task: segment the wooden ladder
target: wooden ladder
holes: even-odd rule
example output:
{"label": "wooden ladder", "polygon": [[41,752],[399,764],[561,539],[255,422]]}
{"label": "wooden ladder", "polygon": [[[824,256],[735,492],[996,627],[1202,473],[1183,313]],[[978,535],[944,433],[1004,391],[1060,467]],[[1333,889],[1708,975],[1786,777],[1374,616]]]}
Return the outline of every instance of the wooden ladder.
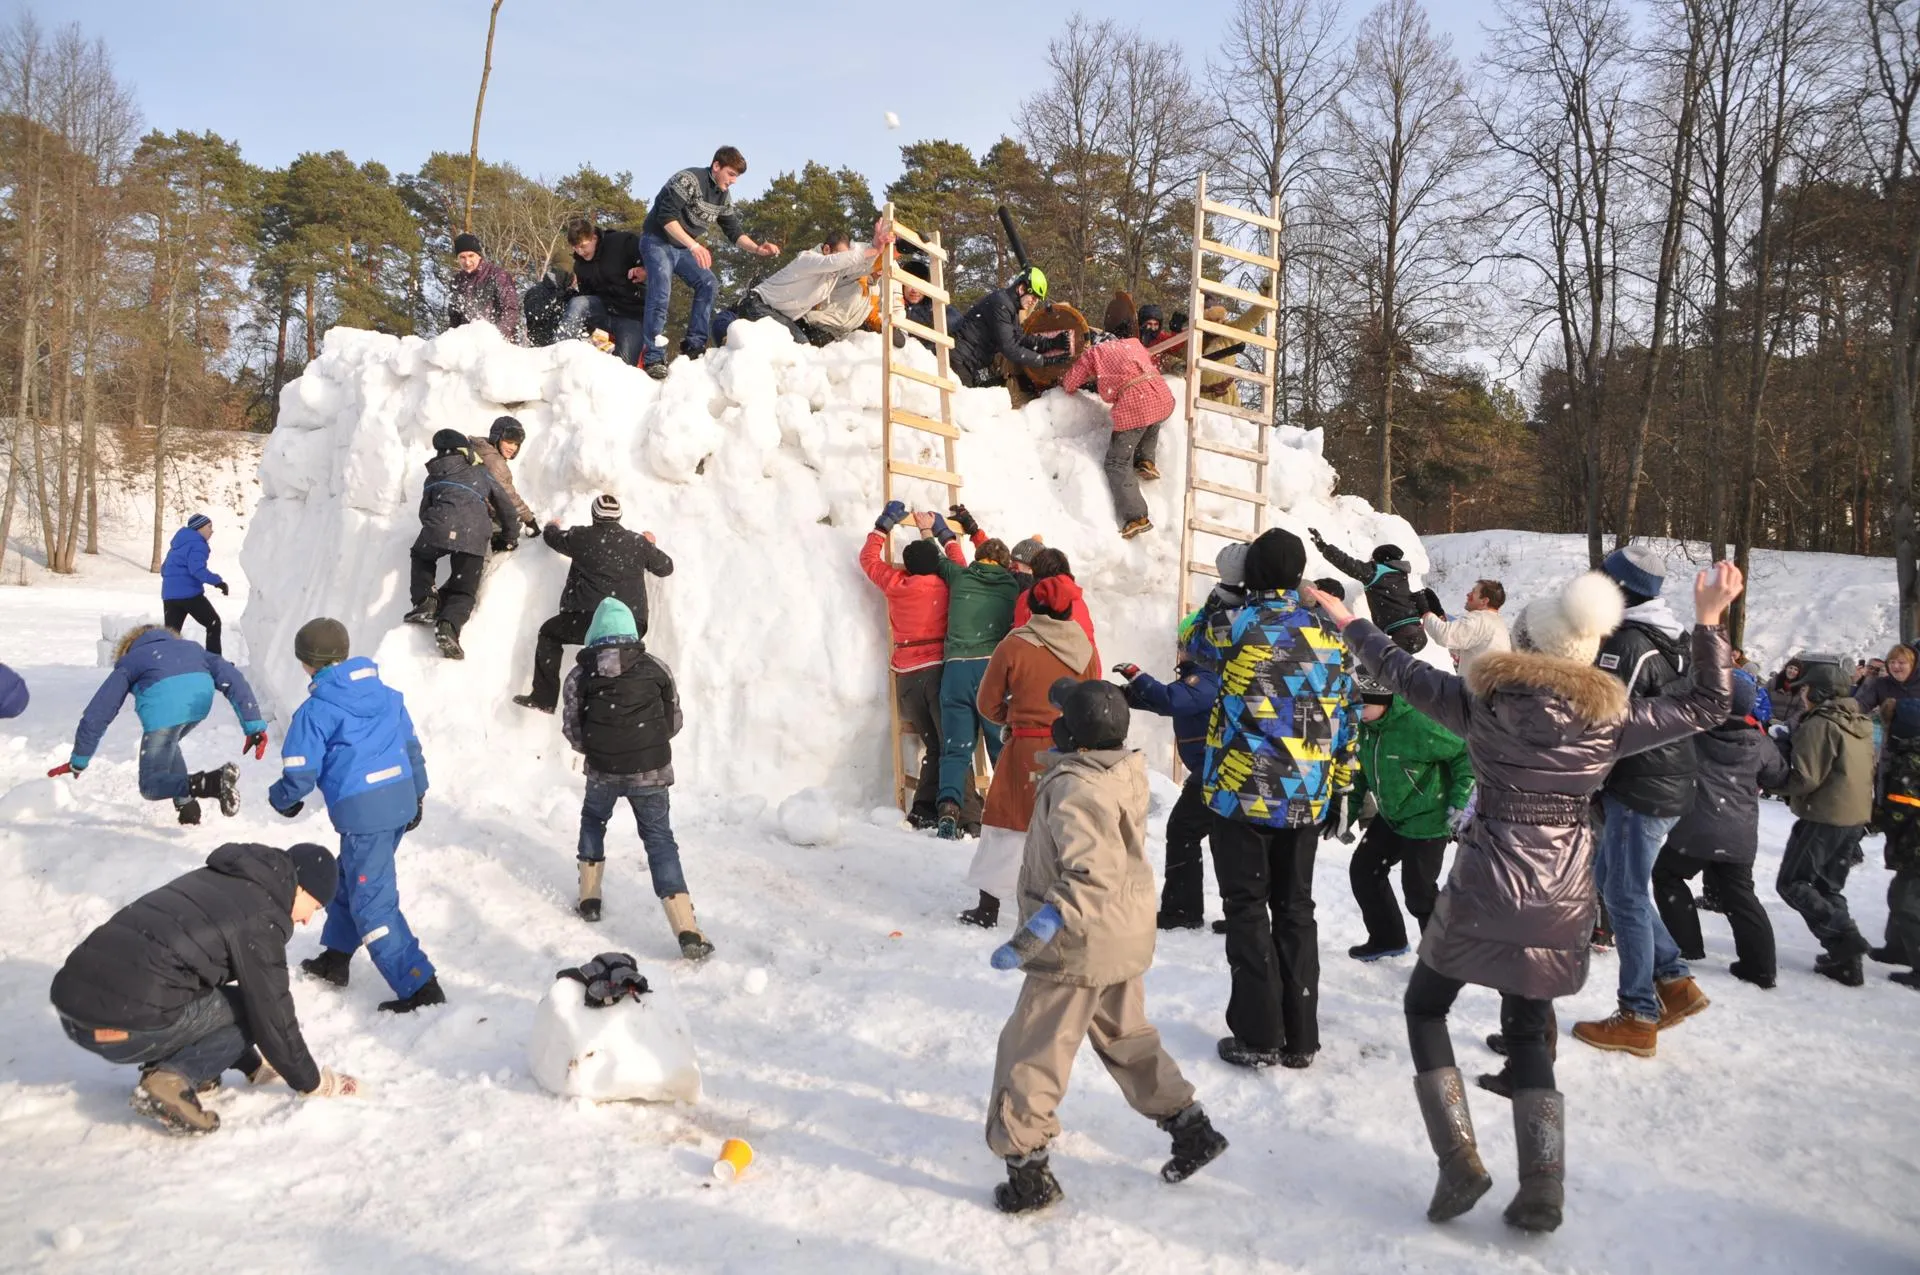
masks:
{"label": "wooden ladder", "polygon": [[[1184,617],[1195,607],[1195,577],[1203,577],[1202,598],[1218,575],[1212,561],[1218,548],[1197,559],[1196,537],[1205,536],[1217,541],[1251,541],[1266,529],[1270,428],[1274,417],[1281,277],[1281,218],[1277,199],[1267,215],[1214,201],[1207,196],[1207,173],[1201,172],[1196,186],[1185,390],[1185,415],[1187,428],[1186,483],[1181,552],[1180,616]],[[1224,420],[1251,423],[1256,433],[1251,448],[1200,436],[1202,372],[1211,372],[1260,387],[1258,408],[1243,407],[1237,396],[1230,402],[1208,401],[1203,410]],[[1222,257],[1267,271],[1265,291],[1250,291],[1204,275],[1205,256]],[[1203,357],[1204,339],[1210,334],[1260,349],[1262,366],[1254,370]],[[1252,528],[1200,517],[1195,505],[1201,493],[1252,505]],[[1248,331],[1204,319],[1208,298],[1221,298],[1266,311]],[[1218,239],[1208,238],[1208,216],[1253,227],[1267,236],[1269,252],[1262,254],[1225,242],[1233,233],[1232,229]],[[1203,453],[1251,466],[1253,481],[1245,487],[1198,476],[1198,461]]]}
{"label": "wooden ladder", "polygon": [[[930,263],[930,280],[924,281],[902,270],[892,249],[881,254],[880,332],[883,357],[882,416],[883,504],[894,499],[896,477],[945,487],[943,507],[957,504],[963,480],[956,467],[955,442],[959,434],[952,417],[952,395],[959,387],[951,374],[950,353],[955,342],[947,329],[946,308],[950,298],[945,279],[948,257],[938,232],[922,235],[896,220],[894,205],[887,203],[884,213],[897,239],[924,252]],[[918,777],[918,736],[900,716],[895,675],[889,666],[889,707],[892,725],[892,765],[897,805],[906,812]],[[944,469],[902,461],[894,455],[894,432],[897,428],[940,437],[944,448]],[[938,390],[939,418],[908,411],[895,405],[895,376]],[[896,331],[932,344],[938,373],[930,376],[898,359],[893,340]],[[894,316],[895,291],[905,285],[932,299],[932,327]],[[891,535],[886,544],[886,560],[895,561]],[[911,521],[899,525],[913,530]]]}

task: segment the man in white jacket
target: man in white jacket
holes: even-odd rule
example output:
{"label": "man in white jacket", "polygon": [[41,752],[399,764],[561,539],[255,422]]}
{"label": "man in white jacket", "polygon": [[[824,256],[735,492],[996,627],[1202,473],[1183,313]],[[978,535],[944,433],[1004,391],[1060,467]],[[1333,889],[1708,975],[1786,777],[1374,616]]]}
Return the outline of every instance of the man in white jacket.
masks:
{"label": "man in white jacket", "polygon": [[1500,612],[1505,600],[1504,588],[1498,580],[1481,579],[1467,594],[1464,615],[1452,619],[1432,613],[1422,616],[1423,627],[1431,639],[1452,652],[1461,675],[1466,675],[1475,660],[1486,653],[1510,651],[1511,645],[1507,624]]}
{"label": "man in white jacket", "polygon": [[832,234],[816,248],[802,251],[791,262],[753,286],[737,306],[733,319],[745,320],[773,317],[793,332],[796,340],[824,345],[862,328],[870,315],[870,302],[864,282],[873,273],[878,256],[892,241],[891,226],[884,219],[876,224],[873,245],[855,243],[844,233]]}

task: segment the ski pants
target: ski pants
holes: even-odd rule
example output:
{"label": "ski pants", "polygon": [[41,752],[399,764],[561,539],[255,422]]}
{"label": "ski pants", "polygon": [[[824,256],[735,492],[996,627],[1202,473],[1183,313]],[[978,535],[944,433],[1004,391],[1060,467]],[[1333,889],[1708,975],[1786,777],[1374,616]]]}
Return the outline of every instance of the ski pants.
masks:
{"label": "ski pants", "polygon": [[436,618],[451,625],[456,636],[463,630],[475,607],[485,561],[484,555],[438,547],[415,547],[411,552],[410,598],[413,606],[418,607],[433,593],[439,560],[443,557],[450,559],[447,582],[439,588]]}
{"label": "ski pants", "polygon": [[1669,846],[1663,849],[1654,866],[1653,882],[1655,899],[1662,919],[1684,957],[1704,958],[1703,938],[1697,904],[1688,882],[1695,876],[1704,874],[1704,887],[1717,895],[1732,930],[1737,958],[1748,975],[1770,981],[1777,973],[1776,939],[1764,907],[1757,898],[1751,864],[1693,858]]}
{"label": "ski pants", "polygon": [[999,1040],[986,1124],[986,1142],[996,1155],[1013,1160],[1042,1151],[1061,1130],[1056,1111],[1066,1092],[1075,1056],[1083,1039],[1089,1043],[1133,1110],[1158,1121],[1176,1115],[1192,1104],[1196,1093],[1165,1049],[1157,1029],[1145,1018],[1143,978],[1099,987],[1066,984],[1029,973]]}
{"label": "ski pants", "polygon": [[1640,1019],[1657,1020],[1663,1011],[1654,984],[1688,976],[1689,971],[1674,940],[1651,901],[1653,865],[1678,817],[1651,816],[1632,810],[1609,793],[1603,797],[1604,818],[1594,859],[1595,879],[1612,926],[1618,962],[1618,997],[1621,1004]]}
{"label": "ski pants", "polygon": [[216,1079],[228,1068],[251,1072],[261,1064],[247,1027],[244,1003],[237,985],[226,985],[207,991],[181,1009],[164,1027],[109,1032],[124,1039],[100,1041],[96,1029],[60,1014],[63,1030],[74,1043],[111,1063],[172,1072],[195,1086]]}
{"label": "ski pants", "polygon": [[140,741],[138,759],[138,789],[143,800],[154,801],[171,799],[176,807],[184,806],[190,799],[190,773],[179,742],[197,726],[199,722],[188,722],[179,725],[144,732]]}
{"label": "ski pants", "polygon": [[1227,925],[1225,947],[1232,985],[1225,1020],[1234,1037],[1253,1048],[1311,1055],[1319,1050],[1317,1010],[1319,966],[1312,883],[1318,832],[1317,828],[1274,828],[1228,818],[1214,813],[1210,842]]}
{"label": "ski pants", "polygon": [[940,689],[940,734],[942,741],[939,800],[960,803],[966,810],[965,794],[973,789],[972,771],[977,740],[984,730],[989,761],[997,764],[1002,748],[999,724],[987,720],[979,711],[976,698],[990,657],[948,660],[943,667]]}
{"label": "ski pants", "polygon": [[1369,945],[1376,947],[1407,947],[1408,938],[1400,907],[1389,882],[1393,866],[1399,865],[1407,912],[1413,915],[1423,933],[1438,896],[1439,878],[1447,844],[1447,838],[1409,838],[1394,830],[1383,815],[1376,815],[1369,824],[1349,863],[1349,882],[1367,928]]}
{"label": "ski pants", "polygon": [[1775,886],[1780,897],[1802,916],[1811,932],[1831,954],[1847,948],[1858,950],[1859,932],[1849,913],[1844,891],[1853,855],[1865,831],[1863,825],[1843,826],[1815,823],[1803,818],[1796,821],[1789,835]]}
{"label": "ski pants", "polygon": [[364,943],[375,966],[398,998],[408,998],[435,975],[434,967],[423,952],[399,907],[395,855],[404,830],[397,828],[373,833],[341,833],[338,888],[328,907],[321,940],[326,948],[351,955]]}
{"label": "ski pants", "polygon": [[1204,801],[1202,775],[1196,771],[1190,771],[1167,820],[1165,874],[1159,907],[1164,914],[1201,920],[1205,912],[1202,844],[1209,836],[1214,817]]}
{"label": "ski pants", "polygon": [[163,620],[165,627],[179,634],[185,620],[190,618],[202,625],[204,632],[203,646],[211,654],[222,655],[222,620],[209,599],[202,593],[191,598],[163,599]]}
{"label": "ski pants", "polygon": [[1886,946],[1895,963],[1920,967],[1920,868],[1903,868],[1896,871],[1888,887],[1888,918],[1886,928]]}
{"label": "ski pants", "polygon": [[[1515,1089],[1556,1089],[1554,1074],[1555,1017],[1551,1000],[1537,1000],[1502,992],[1500,1026],[1507,1046],[1507,1073]],[[1416,964],[1403,1000],[1412,1056],[1416,1073],[1457,1065],[1447,1024],[1448,1013],[1465,983],[1437,972],[1423,960]]]}
{"label": "ski pants", "polygon": [[1148,507],[1141,493],[1136,467],[1139,463],[1152,463],[1156,457],[1161,424],[1157,423],[1141,428],[1113,431],[1105,458],[1104,471],[1114,505],[1117,521],[1122,528],[1139,519],[1148,517]]}
{"label": "ski pants", "polygon": [[592,620],[591,613],[563,611],[547,619],[538,630],[532,690],[530,696],[538,707],[551,711],[557,707],[561,684],[560,669],[566,645],[583,645]]}
{"label": "ski pants", "polygon": [[604,862],[605,840],[608,823],[618,802],[624,797],[634,814],[656,896],[663,899],[688,892],[671,823],[669,789],[656,785],[641,786],[633,776],[589,774],[582,808],[576,855],[581,862]]}

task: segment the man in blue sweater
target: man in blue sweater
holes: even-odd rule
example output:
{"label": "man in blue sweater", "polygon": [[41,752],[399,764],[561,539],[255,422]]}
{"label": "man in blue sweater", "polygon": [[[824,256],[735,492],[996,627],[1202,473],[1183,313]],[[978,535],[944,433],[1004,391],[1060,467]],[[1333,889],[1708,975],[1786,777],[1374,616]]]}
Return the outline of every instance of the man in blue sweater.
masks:
{"label": "man in blue sweater", "polygon": [[295,711],[283,748],[283,774],[268,793],[271,806],[286,818],[298,815],[308,794],[318,787],[341,841],[339,884],[327,910],[320,955],[302,962],[303,970],[336,986],[347,986],[352,955],[363,944],[397,998],[380,1004],[379,1009],[400,1014],[446,1002],[432,964],[424,954],[400,909],[394,856],[403,833],[419,825],[428,779],[423,756],[402,696],[381,682],[375,664],[364,658],[351,658],[348,632],[338,620],[321,617],[304,624],[295,636],[295,657],[312,679],[307,700]]}
{"label": "man in blue sweater", "polygon": [[172,799],[181,825],[200,823],[199,797],[216,798],[223,814],[231,816],[238,812],[237,767],[230,762],[217,770],[189,773],[179,742],[208,715],[216,689],[228,698],[247,737],[243,747],[263,758],[267,740],[266,725],[252,691],[240,672],[221,657],[163,627],[145,624],[130,631],[119,642],[112,671],[84,710],[69,761],[49,772],[49,777],[83,774],[128,695],[132,695],[143,731],[139,752],[139,793],[146,801]]}
{"label": "man in blue sweater", "polygon": [[228,584],[209,568],[209,542],[213,532],[212,520],[202,512],[190,516],[185,526],[176,530],[161,568],[164,625],[177,633],[181,632],[184,619],[192,618],[204,627],[206,651],[217,656],[222,654],[222,620],[205,595],[206,587],[218,588],[225,597],[231,594]]}

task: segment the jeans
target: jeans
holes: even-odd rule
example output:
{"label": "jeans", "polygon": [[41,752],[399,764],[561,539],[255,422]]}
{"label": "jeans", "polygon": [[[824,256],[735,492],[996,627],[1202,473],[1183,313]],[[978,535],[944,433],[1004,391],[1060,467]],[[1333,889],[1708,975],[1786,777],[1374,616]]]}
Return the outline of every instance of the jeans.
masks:
{"label": "jeans", "polygon": [[327,949],[352,954],[364,943],[375,966],[398,998],[408,998],[435,975],[434,967],[424,954],[399,907],[394,854],[404,832],[399,828],[373,833],[341,833],[339,881],[334,899],[328,907],[321,940]]}
{"label": "jeans", "polygon": [[581,336],[595,328],[605,331],[613,338],[615,355],[630,365],[636,364],[645,345],[644,326],[640,320],[610,314],[601,297],[576,295],[568,299],[560,330],[571,338]]}
{"label": "jeans", "polygon": [[1104,468],[1118,520],[1122,527],[1139,519],[1148,517],[1148,508],[1142,495],[1135,467],[1139,462],[1154,462],[1161,425],[1157,423],[1140,429],[1116,430],[1112,435],[1106,455]]}
{"label": "jeans", "polygon": [[1190,771],[1167,820],[1165,874],[1159,907],[1161,912],[1198,921],[1204,917],[1204,874],[1201,848],[1211,829],[1213,815],[1204,802],[1202,777],[1198,771]]}
{"label": "jeans", "polygon": [[1311,1055],[1319,1049],[1317,1011],[1319,965],[1312,885],[1318,831],[1315,827],[1279,828],[1257,825],[1214,814],[1210,842],[1227,922],[1226,949],[1232,987],[1225,1020],[1234,1037],[1255,1048]]}
{"label": "jeans", "polygon": [[693,297],[684,349],[703,350],[709,345],[711,319],[718,281],[712,271],[699,265],[689,250],[660,235],[648,233],[642,236],[640,243],[641,261],[647,272],[647,286],[643,325],[643,358],[648,367],[666,360],[658,339],[664,333],[670,299],[672,277],[677,277],[692,289]]}
{"label": "jeans", "polygon": [[[1421,960],[1409,980],[1403,1002],[1415,1072],[1424,1072],[1457,1065],[1447,1026],[1447,1014],[1465,983],[1439,973]],[[1500,1021],[1508,1056],[1506,1072],[1516,1089],[1555,1089],[1553,1049],[1554,1022],[1552,1002],[1502,993]]]}
{"label": "jeans", "polygon": [[589,774],[582,807],[576,857],[583,862],[604,862],[606,827],[619,798],[625,797],[633,812],[646,855],[656,896],[663,899],[688,893],[670,820],[669,790],[663,787],[638,785],[636,777]]}
{"label": "jeans", "polygon": [[449,624],[457,637],[470,618],[475,607],[485,561],[484,555],[441,548],[416,548],[410,551],[411,562],[410,599],[414,607],[420,606],[433,591],[439,558],[446,556],[450,564],[446,583],[439,588],[436,618]]}
{"label": "jeans", "polygon": [[1369,945],[1378,948],[1403,948],[1409,942],[1399,903],[1395,898],[1390,881],[1392,867],[1399,864],[1407,909],[1423,933],[1437,899],[1439,877],[1447,843],[1447,838],[1408,838],[1393,830],[1383,815],[1372,818],[1349,863],[1350,885],[1367,929]]}
{"label": "jeans", "polygon": [[237,986],[229,985],[207,991],[188,1005],[166,1027],[128,1030],[125,1041],[97,1042],[92,1029],[61,1014],[62,1028],[73,1042],[111,1063],[173,1072],[195,1086],[218,1077],[227,1069],[253,1070],[259,1065],[246,1024],[243,1002]]}
{"label": "jeans", "polygon": [[1678,817],[1641,815],[1608,794],[1603,797],[1604,819],[1594,863],[1594,876],[1612,924],[1619,966],[1619,1003],[1639,1018],[1656,1021],[1662,1013],[1654,982],[1686,977],[1690,973],[1675,942],[1652,903],[1651,890],[1654,861]]}
{"label": "jeans", "polygon": [[1865,950],[1851,916],[1844,893],[1853,855],[1865,831],[1862,826],[1836,826],[1799,819],[1792,827],[1775,884],[1779,896],[1804,917],[1810,931],[1830,954]]}
{"label": "jeans", "polygon": [[179,741],[194,729],[198,722],[187,722],[179,725],[146,732],[142,736],[139,747],[138,787],[141,798],[151,801],[172,799],[176,807],[185,805],[190,798],[190,775]]}
{"label": "jeans", "polygon": [[194,597],[163,600],[163,618],[165,626],[177,633],[181,632],[184,620],[190,618],[200,623],[204,631],[203,645],[208,652],[215,655],[222,655],[222,620],[206,595],[202,594]]}
{"label": "jeans", "polygon": [[531,699],[541,708],[552,710],[557,707],[561,686],[560,670],[565,645],[583,645],[593,617],[590,613],[562,611],[546,620],[538,631]]}
{"label": "jeans", "polygon": [[947,661],[943,668],[940,689],[940,720],[942,743],[940,767],[939,800],[960,803],[965,807],[965,795],[973,789],[972,772],[977,737],[984,730],[989,760],[997,763],[1002,747],[999,725],[986,720],[978,711],[977,696],[990,657],[981,657]]}
{"label": "jeans", "polygon": [[1733,933],[1736,954],[1744,974],[1765,979],[1774,978],[1777,964],[1775,938],[1767,913],[1756,897],[1751,865],[1693,858],[1670,847],[1663,850],[1655,864],[1653,878],[1655,898],[1661,918],[1685,958],[1688,953],[1704,954],[1699,915],[1689,880],[1704,872],[1705,886],[1717,894]]}

